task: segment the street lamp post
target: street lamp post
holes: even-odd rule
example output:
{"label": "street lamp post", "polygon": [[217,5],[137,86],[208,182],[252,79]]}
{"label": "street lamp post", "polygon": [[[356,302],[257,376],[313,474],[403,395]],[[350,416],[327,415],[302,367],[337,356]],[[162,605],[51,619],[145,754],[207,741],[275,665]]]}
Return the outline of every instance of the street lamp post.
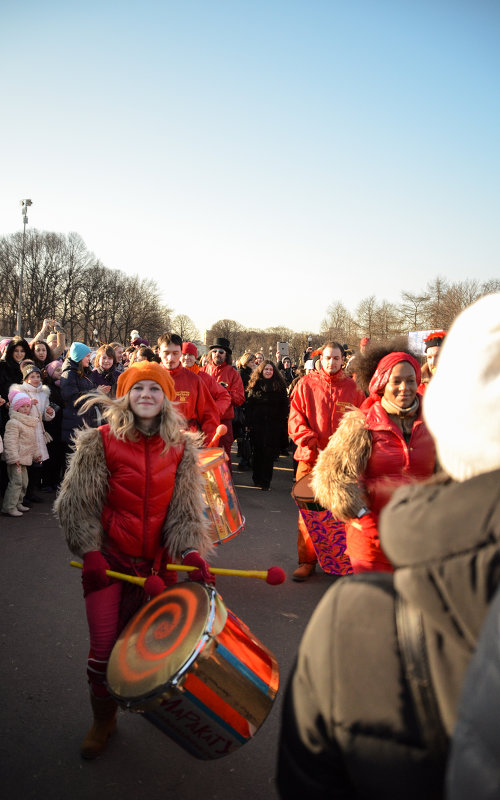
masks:
{"label": "street lamp post", "polygon": [[22,335],[22,302],[23,282],[25,255],[25,242],[26,226],[28,222],[28,218],[27,213],[28,207],[32,205],[32,200],[30,199],[21,200],[23,223],[22,253],[19,286],[18,308],[17,321],[17,334],[20,338]]}

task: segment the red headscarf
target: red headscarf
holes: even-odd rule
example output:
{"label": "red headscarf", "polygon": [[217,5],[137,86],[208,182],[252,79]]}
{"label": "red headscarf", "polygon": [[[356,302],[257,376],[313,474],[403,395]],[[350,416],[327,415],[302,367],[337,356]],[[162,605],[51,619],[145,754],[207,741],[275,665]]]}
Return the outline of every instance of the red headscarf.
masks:
{"label": "red headscarf", "polygon": [[416,378],[417,386],[421,381],[421,367],[417,360],[409,354],[404,352],[392,352],[382,358],[379,362],[369,385],[369,392],[370,398],[375,401],[379,400],[382,393],[389,380],[392,370],[396,364],[407,361],[414,369],[416,374]]}

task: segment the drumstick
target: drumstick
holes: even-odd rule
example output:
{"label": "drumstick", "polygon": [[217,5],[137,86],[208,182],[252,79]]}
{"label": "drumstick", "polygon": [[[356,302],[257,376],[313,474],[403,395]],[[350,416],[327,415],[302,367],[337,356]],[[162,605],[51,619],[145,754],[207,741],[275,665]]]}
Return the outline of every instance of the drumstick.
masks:
{"label": "drumstick", "polygon": [[227,426],[221,423],[217,428],[211,441],[208,445],[208,447],[215,447],[219,444],[219,439],[227,433]]}
{"label": "drumstick", "polygon": [[[243,570],[235,569],[210,567],[210,573],[217,575],[227,575],[241,577],[249,577],[262,579],[271,585],[279,585],[285,581],[285,573],[281,567],[274,566],[266,570]],[[138,585],[143,586],[146,579],[110,570],[106,570],[106,574],[111,577]],[[166,569],[170,571],[180,571],[189,572],[194,571],[198,567],[183,565],[171,564],[167,564]],[[82,569],[84,564],[75,561],[71,561],[70,566]]]}

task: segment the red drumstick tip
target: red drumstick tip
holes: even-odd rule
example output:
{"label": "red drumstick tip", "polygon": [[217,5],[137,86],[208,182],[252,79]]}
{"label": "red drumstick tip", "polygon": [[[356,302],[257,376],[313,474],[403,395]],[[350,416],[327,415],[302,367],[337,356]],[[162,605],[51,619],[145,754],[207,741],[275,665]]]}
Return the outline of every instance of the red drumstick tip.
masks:
{"label": "red drumstick tip", "polygon": [[277,585],[282,583],[285,581],[286,577],[284,570],[280,567],[274,566],[269,568],[267,572],[266,582],[271,585]]}

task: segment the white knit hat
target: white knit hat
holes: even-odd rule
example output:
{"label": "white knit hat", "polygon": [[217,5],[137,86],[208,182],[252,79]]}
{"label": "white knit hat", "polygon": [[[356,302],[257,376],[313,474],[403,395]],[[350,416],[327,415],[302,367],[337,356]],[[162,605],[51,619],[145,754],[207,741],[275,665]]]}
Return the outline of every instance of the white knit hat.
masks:
{"label": "white knit hat", "polygon": [[463,481],[480,474],[500,469],[500,292],[483,297],[463,311],[454,322],[442,346],[436,371],[424,396],[424,416],[436,443],[440,464],[447,473],[456,480]]}

